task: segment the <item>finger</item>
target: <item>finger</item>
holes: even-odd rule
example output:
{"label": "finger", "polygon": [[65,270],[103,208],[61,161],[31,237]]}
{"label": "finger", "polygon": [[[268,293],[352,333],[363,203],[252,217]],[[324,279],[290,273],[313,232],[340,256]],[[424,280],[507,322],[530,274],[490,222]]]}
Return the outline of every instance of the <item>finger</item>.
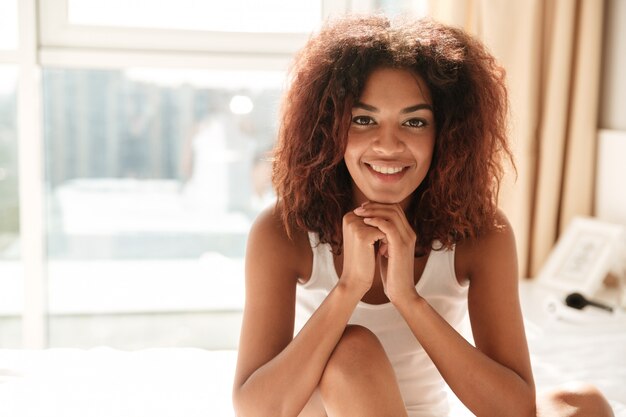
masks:
{"label": "finger", "polygon": [[372,246],[376,244],[375,243],[383,240],[387,238],[384,232],[378,228],[374,227],[372,227],[373,231],[372,230],[371,239],[367,242],[370,243]]}
{"label": "finger", "polygon": [[394,241],[398,241],[401,237],[397,227],[392,222],[381,217],[367,217],[362,220],[365,224],[376,227],[382,231],[386,240],[386,244]]}
{"label": "finger", "polygon": [[416,237],[415,232],[409,222],[402,208],[397,204],[370,203],[360,210],[356,210],[355,215],[365,217],[381,217],[393,223],[399,231],[403,241],[408,242],[415,241]]}
{"label": "finger", "polygon": [[357,211],[369,209],[369,210],[378,209],[388,209],[399,210],[399,213],[403,211],[400,205],[396,203],[386,203],[370,202],[366,202],[368,203],[364,203],[360,206],[353,210],[353,211],[357,212]]}
{"label": "finger", "polygon": [[377,227],[385,234],[385,239],[381,240],[381,244],[378,252],[381,254],[387,259],[394,254],[394,256],[399,256],[403,252],[405,248],[410,249],[414,253],[414,248],[415,240],[403,240],[403,239],[398,230],[391,222],[381,218],[368,218],[370,217],[362,219],[364,223]]}
{"label": "finger", "polygon": [[388,258],[389,254],[388,251],[389,250],[388,243],[384,242],[386,243],[381,243],[379,250],[379,253],[386,258]]}
{"label": "finger", "polygon": [[403,223],[407,230],[409,230],[407,229],[413,230],[413,228],[408,219],[405,212],[404,211],[400,206],[399,204],[395,204],[394,206],[399,218]]}
{"label": "finger", "polygon": [[354,214],[362,216],[366,216],[370,213],[374,213],[377,215],[388,217],[393,217],[402,220],[406,221],[406,226],[410,227],[405,214],[399,204],[370,203],[366,205],[358,208],[354,210]]}
{"label": "finger", "polygon": [[376,203],[371,203],[365,206],[355,209],[354,214],[361,217],[380,217],[394,224],[398,230],[402,231],[406,230],[407,231],[412,230],[401,208],[397,205],[392,205]]}
{"label": "finger", "polygon": [[364,241],[373,246],[376,242],[381,241],[386,238],[384,231],[374,225],[367,225],[362,221],[360,222],[361,226],[357,232],[360,239]]}
{"label": "finger", "polygon": [[372,225],[368,225],[364,223],[362,218],[350,212],[348,212],[343,219],[343,232],[345,240],[354,240],[355,242],[359,241],[373,247],[376,242],[385,238],[385,234],[378,228]]}

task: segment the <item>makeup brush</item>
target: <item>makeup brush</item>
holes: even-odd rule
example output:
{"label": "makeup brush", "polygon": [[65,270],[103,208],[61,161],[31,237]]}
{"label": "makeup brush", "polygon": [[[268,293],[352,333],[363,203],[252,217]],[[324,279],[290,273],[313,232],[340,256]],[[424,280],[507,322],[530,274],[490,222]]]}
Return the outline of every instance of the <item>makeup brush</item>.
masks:
{"label": "makeup brush", "polygon": [[568,295],[565,300],[566,305],[573,308],[581,310],[587,306],[591,306],[599,308],[605,310],[609,312],[613,312],[613,308],[604,304],[585,298],[583,295],[577,292],[575,292]]}

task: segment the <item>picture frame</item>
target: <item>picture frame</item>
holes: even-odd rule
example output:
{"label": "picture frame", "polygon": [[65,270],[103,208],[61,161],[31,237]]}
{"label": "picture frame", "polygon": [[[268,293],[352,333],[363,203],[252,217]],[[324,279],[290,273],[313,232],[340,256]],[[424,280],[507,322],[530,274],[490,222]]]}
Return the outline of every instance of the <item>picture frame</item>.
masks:
{"label": "picture frame", "polygon": [[591,297],[600,288],[605,278],[609,272],[623,267],[624,257],[624,246],[626,231],[622,225],[605,222],[594,218],[584,217],[575,217],[558,240],[551,254],[537,276],[538,281],[550,287],[567,292],[579,292]]}

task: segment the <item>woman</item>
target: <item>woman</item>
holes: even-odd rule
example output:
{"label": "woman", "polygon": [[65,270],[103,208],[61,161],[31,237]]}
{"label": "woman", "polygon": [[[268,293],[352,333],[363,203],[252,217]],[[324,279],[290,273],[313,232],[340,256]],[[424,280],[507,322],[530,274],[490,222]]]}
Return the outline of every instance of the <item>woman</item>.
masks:
{"label": "woman", "polygon": [[[601,394],[589,387],[576,391],[557,391],[537,402],[518,298],[518,270],[514,237],[506,216],[495,207],[504,158],[511,158],[506,135],[507,102],[503,71],[481,44],[460,30],[429,21],[391,22],[383,16],[346,17],[325,26],[296,57],[284,103],[274,166],[274,182],[278,198],[276,206],[261,214],[250,232],[246,257],[246,301],[234,388],[234,404],[238,416],[447,416],[449,412],[444,387],[446,383],[476,416],[611,416],[611,411]],[[468,311],[475,347],[459,334],[459,326]]]}

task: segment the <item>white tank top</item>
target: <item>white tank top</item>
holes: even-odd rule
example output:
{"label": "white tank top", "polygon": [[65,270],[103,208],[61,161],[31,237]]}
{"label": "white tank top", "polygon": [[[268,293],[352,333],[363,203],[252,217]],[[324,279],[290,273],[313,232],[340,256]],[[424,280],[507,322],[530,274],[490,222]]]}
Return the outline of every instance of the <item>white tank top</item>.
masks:
{"label": "white tank top", "polygon": [[[392,364],[409,417],[448,417],[449,411],[445,383],[435,366],[419,343],[402,317],[391,303],[377,305],[369,304],[360,301],[350,318],[349,323],[363,326],[371,330],[381,342]],[[462,333],[467,313],[467,296],[468,284],[462,285],[457,282],[454,266],[454,250],[431,250],[423,272],[416,286],[418,292],[449,324]],[[339,280],[334,264],[330,244],[320,244],[316,233],[309,232],[309,238],[313,253],[312,273],[309,280],[297,286],[295,333],[300,330]]]}

